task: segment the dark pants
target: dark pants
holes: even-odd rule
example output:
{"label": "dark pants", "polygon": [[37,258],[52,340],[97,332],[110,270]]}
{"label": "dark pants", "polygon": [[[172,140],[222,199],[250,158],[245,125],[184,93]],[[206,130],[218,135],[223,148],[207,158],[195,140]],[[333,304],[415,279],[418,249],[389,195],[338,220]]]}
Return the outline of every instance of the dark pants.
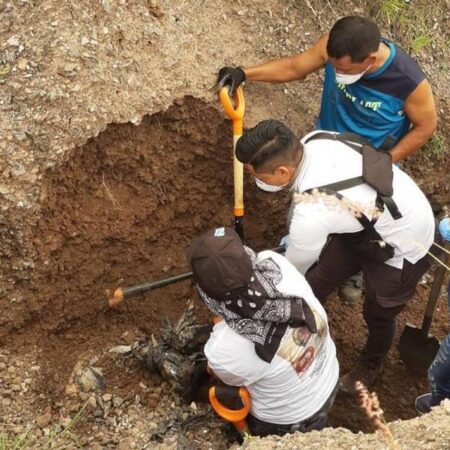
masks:
{"label": "dark pants", "polygon": [[373,261],[354,252],[351,248],[339,235],[334,235],[321,254],[318,262],[307,272],[306,278],[317,298],[324,304],[329,294],[351,276],[362,270],[365,287],[365,298],[363,308],[363,315],[368,327],[368,339],[362,351],[361,358],[368,366],[374,368],[380,365],[391,348],[396,329],[396,317],[404,308],[406,302],[414,296],[416,285],[429,266],[428,257],[424,257],[415,264],[411,264],[406,259],[402,270],[395,268],[384,263]]}
{"label": "dark pants", "polygon": [[[439,405],[442,400],[447,398],[450,399],[450,334],[448,334],[441,343],[440,348],[435,358],[428,371],[428,380],[432,390],[431,406]],[[449,281],[447,291],[447,295],[449,310],[450,312],[450,279]]]}
{"label": "dark pants", "polygon": [[319,431],[328,426],[328,412],[333,404],[339,388],[339,384],[338,382],[330,396],[321,408],[311,417],[295,424],[285,425],[275,424],[263,421],[249,414],[246,419],[247,424],[252,435],[263,437],[270,435],[277,435],[281,436],[285,434],[297,432],[307,432],[315,430]]}

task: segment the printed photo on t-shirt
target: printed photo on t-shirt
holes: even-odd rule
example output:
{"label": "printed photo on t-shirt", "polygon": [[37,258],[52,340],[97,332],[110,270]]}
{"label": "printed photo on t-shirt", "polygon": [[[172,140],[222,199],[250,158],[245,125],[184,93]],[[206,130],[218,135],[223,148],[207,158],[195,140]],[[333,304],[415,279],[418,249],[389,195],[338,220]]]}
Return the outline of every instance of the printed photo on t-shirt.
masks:
{"label": "printed photo on t-shirt", "polygon": [[310,369],[314,371],[313,373],[320,373],[324,362],[323,351],[325,342],[328,336],[328,330],[326,322],[316,310],[313,311],[317,327],[317,333],[311,333],[306,326],[290,329],[287,335],[283,341],[277,353],[278,356],[288,361],[299,376],[303,375]]}

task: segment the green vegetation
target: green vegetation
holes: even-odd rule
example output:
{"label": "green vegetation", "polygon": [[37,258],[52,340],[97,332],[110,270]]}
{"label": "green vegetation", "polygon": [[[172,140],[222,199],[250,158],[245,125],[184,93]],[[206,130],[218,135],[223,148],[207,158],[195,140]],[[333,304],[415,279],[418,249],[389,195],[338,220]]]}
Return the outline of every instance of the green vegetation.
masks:
{"label": "green vegetation", "polygon": [[424,159],[428,161],[429,160],[443,160],[448,153],[448,149],[445,143],[444,139],[440,133],[435,133],[419,152],[418,155]]}
{"label": "green vegetation", "polygon": [[381,22],[385,23],[390,27],[392,34],[396,41],[400,42],[410,53],[414,55],[418,53],[432,42],[432,38],[429,31],[433,26],[433,15],[428,12],[429,6],[424,2],[414,2],[414,4],[407,3],[403,0],[377,0],[375,5],[376,15]]}
{"label": "green vegetation", "polygon": [[81,445],[78,441],[77,437],[72,432],[80,421],[87,404],[86,401],[77,413],[70,421],[67,426],[63,427],[58,424],[53,426],[48,437],[42,440],[42,443],[38,443],[32,435],[32,426],[25,432],[18,436],[13,436],[11,432],[5,431],[0,431],[0,450],[32,450],[40,449],[44,450],[49,449],[62,449],[67,448],[67,445],[57,443],[57,439],[64,438],[70,441],[72,445],[81,448]]}

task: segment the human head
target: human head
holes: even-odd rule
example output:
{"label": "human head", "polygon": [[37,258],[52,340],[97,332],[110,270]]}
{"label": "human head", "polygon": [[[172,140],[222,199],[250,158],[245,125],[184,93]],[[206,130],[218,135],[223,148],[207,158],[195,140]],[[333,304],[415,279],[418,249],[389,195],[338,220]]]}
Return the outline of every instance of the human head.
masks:
{"label": "human head", "polygon": [[379,48],[381,36],[378,26],[368,18],[357,16],[347,16],[337,21],[332,28],[330,32],[327,44],[327,52],[330,60],[338,74],[354,75],[363,73],[369,69],[376,60],[376,55]]}
{"label": "human head", "polygon": [[237,141],[236,150],[236,158],[245,165],[246,170],[258,180],[269,185],[277,187],[282,187],[290,182],[301,159],[302,153],[302,146],[299,140],[292,131],[281,122],[274,120],[266,120],[259,123],[254,127],[245,131],[241,138]]}
{"label": "human head", "polygon": [[224,298],[226,294],[233,290],[245,287],[249,282],[254,273],[252,262],[245,250],[242,242],[239,236],[232,228],[226,227],[222,227],[209,230],[197,238],[193,240],[187,252],[187,256],[188,262],[193,272],[195,281],[204,292],[211,297],[220,300]]}

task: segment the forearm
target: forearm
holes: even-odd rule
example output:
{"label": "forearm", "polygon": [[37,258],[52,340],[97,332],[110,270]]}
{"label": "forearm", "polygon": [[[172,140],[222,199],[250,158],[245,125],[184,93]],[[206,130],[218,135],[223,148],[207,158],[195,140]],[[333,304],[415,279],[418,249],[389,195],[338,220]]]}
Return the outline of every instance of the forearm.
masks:
{"label": "forearm", "polygon": [[415,153],[425,144],[435,131],[435,127],[414,127],[394,146],[390,152],[392,159],[393,163],[400,161],[411,155]]}
{"label": "forearm", "polygon": [[293,58],[284,58],[272,61],[262,64],[245,68],[244,69],[247,81],[261,81],[279,83],[292,81],[305,78],[305,74],[299,73],[295,67]]}

